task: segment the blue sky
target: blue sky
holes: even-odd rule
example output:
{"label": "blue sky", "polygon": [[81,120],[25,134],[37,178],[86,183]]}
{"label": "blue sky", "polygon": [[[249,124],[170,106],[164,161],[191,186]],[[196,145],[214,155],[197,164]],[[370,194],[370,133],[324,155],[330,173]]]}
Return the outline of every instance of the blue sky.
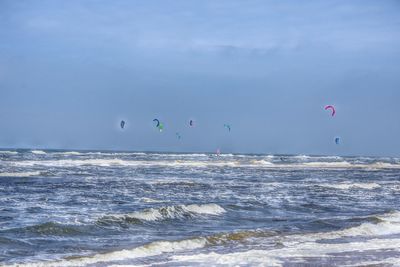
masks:
{"label": "blue sky", "polygon": [[[22,1],[0,0],[0,147],[12,147],[178,151],[215,151],[218,147],[224,152],[376,155],[400,156],[400,1],[394,1],[117,1]],[[333,119],[322,109],[327,103],[337,106],[337,116]],[[153,117],[164,121],[165,131],[159,134],[152,124]],[[127,120],[127,127],[124,132],[118,129],[119,119]],[[196,128],[188,128],[188,119],[196,119]],[[223,123],[232,124],[231,134],[224,129]],[[340,146],[334,144],[335,135],[343,140]],[[180,132],[183,139],[177,140],[175,132]]]}

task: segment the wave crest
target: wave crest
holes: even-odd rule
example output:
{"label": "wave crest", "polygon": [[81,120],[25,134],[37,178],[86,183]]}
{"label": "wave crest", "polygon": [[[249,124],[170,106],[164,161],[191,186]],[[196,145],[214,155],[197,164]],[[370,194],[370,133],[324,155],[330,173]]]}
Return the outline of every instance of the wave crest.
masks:
{"label": "wave crest", "polygon": [[318,185],[320,186],[328,188],[343,190],[356,189],[365,189],[370,190],[382,187],[379,184],[375,183],[340,183],[338,184],[322,184]]}
{"label": "wave crest", "polygon": [[26,177],[37,176],[41,175],[41,172],[39,171],[33,171],[31,172],[10,172],[0,173],[0,177]]}
{"label": "wave crest", "polygon": [[44,151],[40,150],[32,150],[31,152],[32,154],[43,155],[48,154]]}
{"label": "wave crest", "polygon": [[193,204],[189,205],[168,206],[157,208],[152,208],[144,210],[126,214],[114,215],[110,215],[100,218],[99,222],[110,222],[115,221],[115,222],[138,223],[144,221],[150,222],[155,221],[159,221],[171,219],[182,219],[198,217],[204,215],[208,216],[212,215],[216,216],[225,213],[225,209],[220,206],[216,204],[204,204],[202,205]]}

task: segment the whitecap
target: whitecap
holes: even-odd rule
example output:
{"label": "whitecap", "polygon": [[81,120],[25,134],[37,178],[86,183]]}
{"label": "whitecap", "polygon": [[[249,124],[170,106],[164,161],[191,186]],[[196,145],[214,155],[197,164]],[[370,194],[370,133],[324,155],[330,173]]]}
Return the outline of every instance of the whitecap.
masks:
{"label": "whitecap", "polygon": [[126,214],[118,214],[106,216],[103,218],[129,219],[136,219],[144,221],[157,221],[169,219],[181,219],[189,217],[195,217],[201,215],[219,215],[226,212],[224,208],[216,204],[204,204],[202,205],[192,204],[190,205],[186,205],[168,206],[156,208],[152,208],[134,212]]}
{"label": "whitecap", "polygon": [[37,176],[41,174],[41,172],[39,171],[34,171],[32,172],[8,172],[0,173],[0,177],[24,177]]}
{"label": "whitecap", "polygon": [[[280,266],[286,262],[297,263],[306,263],[308,259],[327,258],[331,258],[329,262],[334,263],[335,254],[339,255],[360,253],[361,258],[364,252],[378,251],[393,251],[400,252],[400,240],[397,236],[400,232],[400,212],[397,211],[377,216],[382,221],[378,223],[364,223],[358,226],[336,231],[314,233],[302,235],[270,236],[270,241],[279,243],[279,247],[264,250],[256,249],[245,251],[225,253],[215,253],[217,252],[205,253],[175,254],[171,256],[169,263],[185,266],[189,264],[213,266],[226,265],[232,266],[241,265],[270,266]],[[325,240],[346,238],[344,242],[321,242]],[[393,263],[393,260],[387,261],[388,257],[383,254],[384,257],[381,262],[385,264]],[[363,237],[363,240],[355,239],[348,239],[351,237]],[[375,254],[374,259],[379,254]],[[343,260],[343,257],[338,259]],[[351,260],[351,257],[346,258]]]}
{"label": "whitecap", "polygon": [[340,162],[309,162],[301,164],[300,166],[318,168],[343,168],[356,167],[350,163],[346,161],[342,161]]}
{"label": "whitecap", "polygon": [[306,160],[312,158],[310,156],[304,155],[297,155],[292,158],[294,158],[302,160]]}
{"label": "whitecap", "polygon": [[82,155],[82,153],[74,151],[70,151],[66,152],[62,152],[54,153],[55,154],[70,155]]}
{"label": "whitecap", "polygon": [[0,151],[0,154],[6,154],[15,155],[19,153],[16,151]]}
{"label": "whitecap", "polygon": [[32,150],[31,153],[39,155],[43,155],[48,154],[44,151],[40,150]]}
{"label": "whitecap", "polygon": [[151,198],[144,197],[140,199],[142,202],[149,203],[157,203],[164,202],[164,201]]}
{"label": "whitecap", "polygon": [[356,189],[356,188],[363,189],[368,189],[370,190],[375,189],[381,187],[379,184],[375,183],[337,183],[339,184],[333,183],[329,183],[331,184],[317,184],[320,186],[330,188],[343,190]]}
{"label": "whitecap", "polygon": [[39,262],[35,263],[19,264],[13,266],[30,266],[35,267],[44,266],[85,266],[116,261],[129,260],[146,257],[155,256],[165,253],[174,253],[202,248],[206,246],[207,242],[205,238],[195,238],[176,241],[156,241],[131,249],[126,249],[112,252],[95,254],[90,256],[84,256],[71,259],[66,259],[57,261]]}

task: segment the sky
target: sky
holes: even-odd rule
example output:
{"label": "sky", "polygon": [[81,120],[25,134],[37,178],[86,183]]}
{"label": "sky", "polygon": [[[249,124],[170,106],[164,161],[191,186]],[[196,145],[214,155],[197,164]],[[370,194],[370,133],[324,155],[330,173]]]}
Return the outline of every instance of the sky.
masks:
{"label": "sky", "polygon": [[[181,1],[104,1],[0,0],[0,148],[35,148],[158,151],[220,151],[230,153],[257,153],[400,156],[400,2],[395,0],[291,1],[235,1],[231,0]],[[155,117],[165,124],[165,130],[161,134],[152,124]],[[323,107],[329,104],[335,105],[337,113],[333,119]],[[121,118],[127,122],[125,130],[118,127]],[[229,132],[222,126],[227,122],[233,129]],[[342,144],[336,146],[334,139],[339,135]],[[187,127],[190,119],[195,121],[195,128]],[[183,137],[179,140],[175,137],[177,131]]]}

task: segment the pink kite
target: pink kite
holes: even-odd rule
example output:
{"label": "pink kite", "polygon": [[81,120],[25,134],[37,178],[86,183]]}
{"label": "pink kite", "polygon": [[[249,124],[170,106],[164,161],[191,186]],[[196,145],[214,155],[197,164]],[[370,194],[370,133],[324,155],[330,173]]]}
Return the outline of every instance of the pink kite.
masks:
{"label": "pink kite", "polygon": [[326,107],[325,105],[325,110],[331,109],[330,110],[332,111],[331,116],[334,116],[336,112],[335,107],[331,105],[327,105]]}

